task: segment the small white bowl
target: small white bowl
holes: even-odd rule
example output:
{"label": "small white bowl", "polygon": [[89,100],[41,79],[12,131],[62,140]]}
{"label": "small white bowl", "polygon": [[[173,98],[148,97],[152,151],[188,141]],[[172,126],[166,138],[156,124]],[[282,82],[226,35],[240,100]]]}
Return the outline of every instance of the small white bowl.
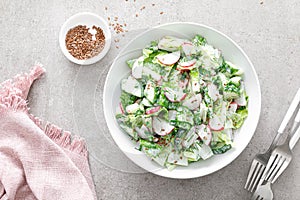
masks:
{"label": "small white bowl", "polygon": [[[107,53],[110,48],[111,42],[111,33],[109,29],[108,23],[101,17],[95,14],[87,12],[81,12],[83,13],[79,13],[72,16],[65,22],[61,28],[59,35],[59,39],[60,47],[64,55],[71,61],[77,64],[82,65],[88,65],[93,64],[97,62],[103,58]],[[77,59],[70,54],[67,49],[65,44],[65,40],[67,32],[72,28],[73,28],[79,25],[85,25],[90,28],[94,25],[101,28],[102,29],[105,36],[105,45],[102,51],[97,55],[91,58],[85,60],[81,60]]]}

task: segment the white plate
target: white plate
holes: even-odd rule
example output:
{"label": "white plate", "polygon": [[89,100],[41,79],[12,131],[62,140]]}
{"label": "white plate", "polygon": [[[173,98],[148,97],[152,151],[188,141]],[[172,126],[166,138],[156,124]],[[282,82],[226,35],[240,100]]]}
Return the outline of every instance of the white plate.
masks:
{"label": "white plate", "polygon": [[[161,25],[147,31],[138,36],[134,39],[121,51],[119,55],[114,61],[108,73],[105,84],[103,99],[104,112],[107,124],[111,134],[116,143],[119,147],[134,163],[148,171],[161,176],[172,178],[194,178],[210,174],[226,166],[230,163],[243,151],[250,141],[256,129],[260,114],[261,106],[261,95],[259,82],[254,67],[246,54],[234,41],[224,34],[210,27],[204,25],[193,23],[184,23],[180,22]],[[120,85],[121,80],[129,75],[130,70],[125,62],[129,59],[135,58],[141,55],[141,49],[143,48],[153,40],[156,40],[166,35],[171,35],[184,38],[192,38],[195,34],[199,34],[203,36],[207,39],[208,43],[221,50],[224,58],[241,67],[245,73],[244,77],[246,90],[249,97],[249,114],[243,125],[235,135],[234,140],[234,147],[224,154],[214,156],[208,160],[196,162],[191,164],[187,167],[176,167],[173,171],[169,171],[165,168],[161,167],[143,153],[135,149],[136,145],[125,132],[120,129],[115,118],[115,109],[119,102],[119,97],[121,92]]]}
{"label": "white plate", "polygon": [[[81,65],[88,65],[93,64],[97,62],[103,58],[107,53],[110,48],[111,42],[111,33],[109,29],[108,23],[101,17],[95,14],[88,12],[81,12],[83,13],[78,13],[72,16],[65,22],[61,28],[59,35],[59,41],[60,47],[62,51],[66,58],[75,63]],[[101,28],[103,31],[105,38],[105,45],[102,51],[97,55],[91,58],[85,60],[81,60],[77,59],[70,54],[67,49],[65,44],[65,40],[67,32],[72,28],[73,28],[79,25],[85,25],[89,28],[90,28],[94,25]]]}

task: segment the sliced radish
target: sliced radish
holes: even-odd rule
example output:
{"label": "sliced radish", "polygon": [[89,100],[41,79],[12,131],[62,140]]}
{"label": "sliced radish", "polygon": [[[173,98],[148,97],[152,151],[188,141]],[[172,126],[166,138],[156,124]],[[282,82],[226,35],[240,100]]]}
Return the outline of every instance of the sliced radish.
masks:
{"label": "sliced radish", "polygon": [[133,103],[135,104],[131,104],[126,107],[126,112],[131,114],[134,113],[139,110],[140,106],[138,103]]}
{"label": "sliced radish", "polygon": [[186,71],[194,69],[196,66],[196,59],[195,59],[188,61],[179,63],[177,69],[182,71]]}
{"label": "sliced radish", "polygon": [[144,57],[142,56],[138,58],[134,63],[132,69],[132,75],[134,78],[138,79],[142,78],[143,64]]}
{"label": "sliced radish", "polygon": [[121,103],[120,102],[116,108],[116,114],[124,114],[125,113],[123,107]]}
{"label": "sliced radish", "polygon": [[224,123],[220,117],[216,116],[215,116],[209,120],[209,126],[211,130],[216,131],[220,131],[224,129]]}
{"label": "sliced radish", "polygon": [[200,125],[195,127],[196,128],[196,132],[203,142],[204,144],[209,145],[211,142],[212,138],[212,134],[209,127],[203,124]]}
{"label": "sliced radish", "polygon": [[149,114],[147,115],[152,114],[153,114],[159,111],[161,108],[162,107],[158,106],[156,107],[150,108],[146,110],[146,114]]}
{"label": "sliced radish", "polygon": [[190,110],[194,110],[200,107],[200,106],[202,99],[202,95],[200,94],[196,94],[198,95],[195,95],[188,99],[183,102],[183,106],[185,106],[189,108]]}
{"label": "sliced radish", "polygon": [[195,52],[195,48],[193,44],[190,42],[185,42],[181,45],[182,49],[182,50],[186,56],[190,56],[191,55]]}
{"label": "sliced radish", "polygon": [[234,113],[236,112],[238,106],[236,102],[231,102],[228,108],[228,111]]}
{"label": "sliced radish", "polygon": [[168,134],[172,132],[175,127],[171,125],[165,120],[157,117],[153,117],[153,123],[152,121],[153,127],[153,131],[159,135],[163,136]]}
{"label": "sliced radish", "polygon": [[151,132],[148,127],[143,124],[141,127],[141,128],[136,127],[135,129],[138,134],[141,138],[146,139],[148,138],[147,133],[150,133]]}
{"label": "sliced radish", "polygon": [[208,89],[208,94],[213,101],[216,101],[219,97],[220,96],[217,86],[212,83],[210,83],[210,85],[209,83],[207,87]]}
{"label": "sliced radish", "polygon": [[158,44],[158,48],[163,50],[170,51],[175,51],[179,50],[180,46],[183,44],[184,40],[171,36],[165,36],[159,40]]}
{"label": "sliced radish", "polygon": [[158,55],[157,57],[158,61],[164,65],[170,66],[171,65],[175,64],[180,58],[180,51],[175,51],[177,52],[174,52],[162,55]]}
{"label": "sliced radish", "polygon": [[170,88],[165,88],[165,93],[164,93],[167,99],[172,102],[179,102],[184,100],[187,95],[187,94],[182,91],[176,91]]}
{"label": "sliced radish", "polygon": [[134,78],[131,76],[130,75],[127,79],[123,79],[121,85],[122,90],[123,90],[128,93],[138,97],[142,97],[142,87],[140,83]]}
{"label": "sliced radish", "polygon": [[156,81],[158,81],[162,79],[162,76],[161,75],[146,67],[143,67],[143,75],[150,76]]}
{"label": "sliced radish", "polygon": [[246,106],[247,104],[246,98],[245,97],[244,92],[243,92],[240,97],[234,100],[235,103],[239,106]]}
{"label": "sliced radish", "polygon": [[185,68],[189,68],[195,65],[197,60],[195,59],[193,59],[188,61],[182,62],[179,63],[180,67]]}

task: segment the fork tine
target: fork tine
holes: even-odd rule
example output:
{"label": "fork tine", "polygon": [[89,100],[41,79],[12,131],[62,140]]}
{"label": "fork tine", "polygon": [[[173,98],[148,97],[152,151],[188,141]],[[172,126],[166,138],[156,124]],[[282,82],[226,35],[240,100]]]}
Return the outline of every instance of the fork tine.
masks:
{"label": "fork tine", "polygon": [[[271,156],[268,161],[268,162],[266,166],[266,168],[263,179],[267,179],[265,178],[268,177],[270,172],[271,167],[272,167],[275,160],[276,160],[278,156],[277,154],[273,154],[275,153],[274,151],[273,153]],[[259,182],[262,183],[262,180]]]}
{"label": "fork tine", "polygon": [[283,162],[281,167],[280,168],[271,182],[272,183],[274,183],[277,179],[283,172],[287,167],[289,165],[290,161],[290,158],[289,160],[285,160],[285,162]]}
{"label": "fork tine", "polygon": [[260,164],[259,168],[258,168],[257,172],[253,178],[252,180],[252,184],[250,189],[250,193],[251,192],[255,191],[256,188],[260,179],[262,176],[265,169],[265,166]]}
{"label": "fork tine", "polygon": [[251,200],[263,200],[263,197],[259,195],[254,195]]}
{"label": "fork tine", "polygon": [[254,159],[252,162],[248,175],[247,180],[245,185],[245,189],[249,191],[250,191],[253,179],[255,176],[257,169],[260,164],[260,162]]}
{"label": "fork tine", "polygon": [[282,167],[284,163],[286,160],[286,158],[282,156],[281,156],[276,166],[276,168],[275,168],[270,176],[271,177],[267,180],[272,181],[273,181],[274,177],[275,178]]}
{"label": "fork tine", "polygon": [[250,186],[253,179],[254,173],[255,173],[257,168],[259,164],[259,162],[254,159],[251,165],[250,169],[248,173],[248,175],[245,186],[244,187],[245,189],[249,191],[250,190]]}
{"label": "fork tine", "polygon": [[265,180],[270,180],[270,178],[274,173],[275,170],[278,166],[279,161],[280,161],[282,156],[281,156],[277,154],[276,154],[275,158],[272,163],[272,165],[271,165],[265,178]]}

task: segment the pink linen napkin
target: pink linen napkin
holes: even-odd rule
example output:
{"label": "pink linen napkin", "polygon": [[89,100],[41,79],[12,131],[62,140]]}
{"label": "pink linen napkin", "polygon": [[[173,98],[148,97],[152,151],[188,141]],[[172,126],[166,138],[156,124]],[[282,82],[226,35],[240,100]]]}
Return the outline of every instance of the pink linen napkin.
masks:
{"label": "pink linen napkin", "polygon": [[29,74],[18,75],[14,79],[3,82],[0,86],[0,200],[6,200],[21,199],[32,200],[36,199],[45,200],[51,199],[56,200],[62,199],[79,200],[89,200],[96,199],[95,190],[89,167],[87,149],[84,141],[80,138],[75,136],[71,138],[71,133],[63,130],[52,124],[48,123],[44,125],[43,121],[29,114],[26,99],[32,83],[36,79],[45,71],[40,64],[36,64],[31,70]]}

